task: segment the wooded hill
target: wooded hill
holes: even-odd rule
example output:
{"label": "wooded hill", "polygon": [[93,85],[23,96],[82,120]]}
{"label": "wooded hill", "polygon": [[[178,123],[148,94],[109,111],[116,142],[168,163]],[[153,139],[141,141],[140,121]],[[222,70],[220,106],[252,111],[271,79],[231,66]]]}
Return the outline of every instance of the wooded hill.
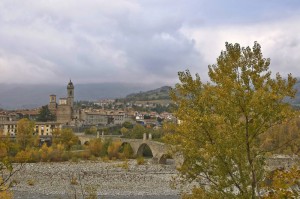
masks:
{"label": "wooded hill", "polygon": [[121,100],[128,101],[144,101],[161,100],[170,100],[169,92],[170,92],[171,87],[169,86],[164,86],[156,89],[143,92],[135,93],[127,95],[126,97],[121,99]]}
{"label": "wooded hill", "polygon": [[295,86],[295,88],[297,91],[295,99],[290,100],[290,103],[293,105],[299,106],[300,108],[300,78],[298,78],[298,80]]}
{"label": "wooded hill", "polygon": [[[143,92],[142,91],[138,93],[133,93],[128,95],[124,98],[119,99],[119,100],[128,102],[131,101],[144,101],[163,100],[171,100],[169,95],[170,89],[173,87],[168,86],[164,86],[159,88]],[[297,91],[295,99],[287,99],[289,103],[290,103],[295,106],[299,106],[300,108],[300,78],[298,78],[298,80],[295,86],[295,88]]]}

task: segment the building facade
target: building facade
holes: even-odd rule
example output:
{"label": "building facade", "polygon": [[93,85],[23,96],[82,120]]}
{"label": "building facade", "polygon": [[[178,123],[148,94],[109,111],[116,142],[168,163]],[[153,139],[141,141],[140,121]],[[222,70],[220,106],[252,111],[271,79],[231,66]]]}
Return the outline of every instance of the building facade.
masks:
{"label": "building facade", "polygon": [[74,86],[71,80],[70,81],[67,86],[67,97],[59,99],[59,103],[57,105],[56,99],[56,95],[52,94],[51,96],[50,94],[50,100],[48,106],[51,113],[55,114],[57,119],[57,123],[60,123],[64,125],[75,125],[75,121],[79,115],[78,116],[78,111],[74,110]]}
{"label": "building facade", "polygon": [[125,121],[125,112],[123,111],[84,111],[83,114],[84,125],[94,125],[98,126],[115,125],[122,125]]}
{"label": "building facade", "polygon": [[[33,135],[46,136],[52,136],[52,132],[55,130],[58,130],[62,128],[61,124],[56,122],[35,122],[35,125],[33,130],[32,128],[32,133]],[[18,132],[17,131],[18,122],[16,121],[11,121],[13,122],[8,122],[0,124],[0,128],[2,132],[2,135],[7,136],[7,135],[12,136],[16,136]]]}

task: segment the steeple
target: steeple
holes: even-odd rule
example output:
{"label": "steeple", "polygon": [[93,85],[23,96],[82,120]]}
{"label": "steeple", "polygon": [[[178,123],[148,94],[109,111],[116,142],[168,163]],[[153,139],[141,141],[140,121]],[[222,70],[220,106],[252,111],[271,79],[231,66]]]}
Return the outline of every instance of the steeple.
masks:
{"label": "steeple", "polygon": [[70,81],[67,86],[67,95],[68,93],[67,101],[68,105],[70,105],[73,109],[74,97],[74,86],[70,78]]}
{"label": "steeple", "polygon": [[74,89],[74,86],[71,80],[71,78],[67,86],[67,89]]}

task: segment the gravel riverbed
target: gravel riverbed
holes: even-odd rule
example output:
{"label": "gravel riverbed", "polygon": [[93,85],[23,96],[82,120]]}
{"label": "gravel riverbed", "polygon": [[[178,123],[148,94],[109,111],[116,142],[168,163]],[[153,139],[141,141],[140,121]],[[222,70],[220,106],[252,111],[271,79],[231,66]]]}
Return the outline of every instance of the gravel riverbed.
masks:
{"label": "gravel riverbed", "polygon": [[43,163],[28,163],[12,178],[15,184],[12,188],[15,199],[35,199],[39,198],[43,199],[60,198],[82,198],[92,193],[97,194],[99,198],[114,198],[118,199],[125,198],[179,198],[179,190],[172,189],[171,186],[173,179],[178,174],[174,165],[167,165],[153,164],[149,161],[142,165],[137,165],[135,160],[130,160],[127,162],[123,161],[103,162],[81,162]]}

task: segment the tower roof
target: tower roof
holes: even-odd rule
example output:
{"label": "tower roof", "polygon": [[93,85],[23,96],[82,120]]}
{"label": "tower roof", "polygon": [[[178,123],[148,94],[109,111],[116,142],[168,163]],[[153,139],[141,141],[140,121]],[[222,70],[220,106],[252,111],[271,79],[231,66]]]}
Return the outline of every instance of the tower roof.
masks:
{"label": "tower roof", "polygon": [[67,86],[68,89],[74,89],[74,86],[71,80],[70,81]]}

